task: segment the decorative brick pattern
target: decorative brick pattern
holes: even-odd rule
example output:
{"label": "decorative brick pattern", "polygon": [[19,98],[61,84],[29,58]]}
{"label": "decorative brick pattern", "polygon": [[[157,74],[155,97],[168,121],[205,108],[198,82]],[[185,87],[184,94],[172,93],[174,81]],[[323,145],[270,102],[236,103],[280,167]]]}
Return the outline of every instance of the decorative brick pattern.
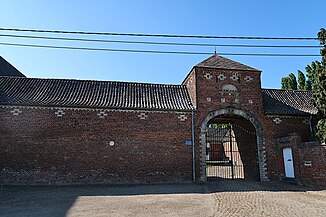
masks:
{"label": "decorative brick pattern", "polygon": [[208,80],[212,79],[212,75],[208,73],[207,73],[203,76]]}
{"label": "decorative brick pattern", "polygon": [[272,120],[277,124],[279,124],[283,121],[278,117]]}
{"label": "decorative brick pattern", "polygon": [[97,113],[97,116],[102,119],[104,119],[108,114],[104,111],[99,111],[101,112]]}
{"label": "decorative brick pattern", "polygon": [[184,114],[182,114],[178,116],[178,119],[183,122],[187,120],[187,116]]}
{"label": "decorative brick pattern", "polygon": [[62,110],[60,109],[56,111],[55,114],[57,117],[61,117],[66,113]]}
{"label": "decorative brick pattern", "polygon": [[243,79],[247,82],[250,82],[254,79],[250,76],[247,76]]}
{"label": "decorative brick pattern", "polygon": [[307,118],[306,117],[303,121],[304,124],[309,125],[310,123],[309,119]]}
{"label": "decorative brick pattern", "polygon": [[231,80],[236,81],[240,78],[235,74],[233,74],[230,78]]}
{"label": "decorative brick pattern", "polygon": [[18,109],[20,108],[15,108],[10,112],[15,116],[17,116],[22,113],[22,110]]}
{"label": "decorative brick pattern", "polygon": [[226,78],[227,77],[223,74],[219,74],[217,78],[221,81],[225,80]]}
{"label": "decorative brick pattern", "polygon": [[208,97],[206,98],[207,102],[211,102],[212,101],[211,97]]}
{"label": "decorative brick pattern", "polygon": [[138,117],[142,120],[144,120],[148,118],[148,115],[145,113],[143,112],[139,114]]}

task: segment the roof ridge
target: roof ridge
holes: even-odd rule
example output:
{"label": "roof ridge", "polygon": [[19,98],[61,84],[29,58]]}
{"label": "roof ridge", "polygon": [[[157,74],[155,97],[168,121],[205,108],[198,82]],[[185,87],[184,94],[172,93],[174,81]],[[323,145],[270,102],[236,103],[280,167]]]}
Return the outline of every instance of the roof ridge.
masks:
{"label": "roof ridge", "polygon": [[254,67],[249,66],[231,59],[221,56],[217,54],[215,54],[211,56],[202,61],[194,66],[195,67],[201,67],[214,68],[230,70],[234,70],[251,71],[261,72],[261,70],[253,68]]}
{"label": "roof ridge", "polygon": [[11,79],[17,79],[36,80],[56,80],[67,81],[71,81],[90,82],[102,82],[107,83],[107,82],[111,83],[115,83],[134,84],[138,84],[151,85],[170,86],[186,86],[182,84],[168,84],[144,82],[140,82],[132,81],[134,82],[125,81],[121,81],[103,80],[99,80],[83,79],[65,78],[40,78],[22,77],[14,77],[0,76],[0,78]]}
{"label": "roof ridge", "polygon": [[262,88],[262,90],[272,90],[279,91],[283,91],[286,92],[284,91],[297,92],[312,92],[312,90],[286,90],[282,89],[270,88]]}

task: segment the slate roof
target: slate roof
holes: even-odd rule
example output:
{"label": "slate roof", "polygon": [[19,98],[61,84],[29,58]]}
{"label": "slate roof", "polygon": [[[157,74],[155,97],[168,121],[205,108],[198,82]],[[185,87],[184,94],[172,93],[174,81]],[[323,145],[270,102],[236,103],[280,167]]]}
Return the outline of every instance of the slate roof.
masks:
{"label": "slate roof", "polygon": [[288,90],[266,89],[262,89],[263,97],[264,109],[266,114],[287,115],[304,115],[304,116],[317,114],[317,110],[312,103],[312,99],[313,95],[311,91],[300,91]]}
{"label": "slate roof", "polygon": [[211,129],[208,129],[206,134],[206,138],[208,142],[216,142],[216,143],[228,141],[229,139],[229,129],[225,128],[218,129],[214,129],[210,128]]}
{"label": "slate roof", "polygon": [[185,86],[179,85],[156,84],[123,82],[105,81],[72,80],[64,79],[47,79],[29,78],[7,77],[0,77],[0,104],[5,105],[22,105],[45,106],[89,107],[98,108],[135,109],[162,110],[174,110],[187,111],[193,109],[189,95]]}
{"label": "slate roof", "polygon": [[201,62],[196,65],[198,67],[202,67],[213,68],[222,69],[241,70],[252,71],[256,71],[260,72],[261,70],[256,69],[246,65],[240,63],[230,59],[218,55],[214,55]]}
{"label": "slate roof", "polygon": [[18,70],[2,57],[0,55],[0,76],[8,76],[23,77],[27,77],[23,74]]}

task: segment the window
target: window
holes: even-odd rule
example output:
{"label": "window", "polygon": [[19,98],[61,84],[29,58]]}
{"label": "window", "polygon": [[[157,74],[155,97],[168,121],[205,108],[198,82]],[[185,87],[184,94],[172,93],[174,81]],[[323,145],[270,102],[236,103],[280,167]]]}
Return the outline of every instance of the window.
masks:
{"label": "window", "polygon": [[230,84],[226,84],[222,86],[222,91],[229,92],[237,92],[238,91],[236,87],[234,85]]}

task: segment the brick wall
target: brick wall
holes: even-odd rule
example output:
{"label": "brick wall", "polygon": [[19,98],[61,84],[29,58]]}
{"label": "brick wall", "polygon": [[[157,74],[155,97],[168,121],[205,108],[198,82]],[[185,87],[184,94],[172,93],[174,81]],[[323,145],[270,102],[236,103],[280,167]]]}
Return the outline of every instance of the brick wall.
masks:
{"label": "brick wall", "polygon": [[[195,136],[197,167],[196,173],[198,178],[201,172],[202,165],[204,160],[201,157],[206,148],[201,147],[201,125],[206,116],[211,112],[219,109],[236,108],[250,113],[260,122],[262,129],[263,143],[265,150],[264,150],[266,157],[262,164],[267,163],[267,174],[269,179],[276,180],[282,175],[282,170],[283,166],[280,162],[281,157],[275,138],[293,133],[299,133],[302,137],[303,141],[307,141],[311,140],[310,127],[308,121],[309,117],[274,116],[269,116],[264,113],[261,88],[260,73],[256,71],[228,70],[198,67],[194,67],[184,82],[188,87],[189,92],[196,92],[197,100],[197,109],[195,115]],[[226,91],[235,87],[237,91]],[[196,81],[195,83],[190,83],[190,78]]]}
{"label": "brick wall", "polygon": [[299,180],[304,184],[311,185],[316,185],[326,187],[326,167],[325,163],[326,153],[326,146],[321,144],[316,141],[310,142],[302,142],[300,134],[293,133],[286,136],[280,137],[276,139],[277,143],[276,150],[277,157],[274,162],[277,167],[279,178],[281,179],[285,177],[285,173],[283,155],[283,148],[291,148],[292,152],[294,171],[295,178]]}
{"label": "brick wall", "polygon": [[[310,141],[311,139],[310,126],[307,117],[303,117],[301,116],[297,117],[293,116],[266,116],[262,121],[264,129],[265,145],[267,154],[268,175],[271,180],[278,180],[282,177],[284,177],[284,173],[283,156],[282,148],[287,147],[297,146],[302,141]],[[283,142],[284,144],[280,145],[279,138],[288,138]],[[300,165],[295,165],[295,171],[298,171]],[[298,155],[298,153],[293,149],[293,155]],[[298,140],[297,135],[301,135]],[[296,135],[294,136],[288,136],[290,135]]]}
{"label": "brick wall", "polygon": [[196,73],[194,67],[185,79],[182,84],[186,86],[191,99],[192,105],[193,103],[194,108],[197,108],[197,96]]}
{"label": "brick wall", "polygon": [[[195,116],[195,128],[196,160],[196,169],[197,179],[199,179],[202,172],[201,170],[205,160],[204,156],[206,151],[205,147],[202,147],[201,134],[201,125],[208,114],[219,109],[230,108],[235,108],[243,110],[254,115],[256,119],[262,119],[264,115],[262,97],[260,77],[260,72],[256,71],[228,70],[200,67],[196,67],[195,66],[183,83],[188,86],[189,92],[195,92],[197,97],[197,104]],[[190,78],[196,81],[195,83],[190,83]],[[232,87],[236,87],[236,91],[232,91]]]}
{"label": "brick wall", "polygon": [[307,142],[305,143],[301,143],[299,147],[300,161],[301,166],[300,169],[300,177],[304,184],[315,185],[320,185],[318,186],[326,187],[326,166],[325,162],[326,156],[326,146],[324,145],[319,144],[316,142]]}
{"label": "brick wall", "polygon": [[[198,113],[201,119],[211,111],[215,110],[218,108],[232,107],[237,108],[244,108],[254,114],[260,114],[263,110],[260,76],[259,72],[228,70],[216,69],[200,68],[196,67],[195,70],[196,74]],[[223,90],[223,87],[227,89],[226,85],[232,85],[236,87],[238,91],[231,91]]]}
{"label": "brick wall", "polygon": [[32,108],[22,107],[18,108],[2,107],[0,111],[0,180],[1,184],[58,184],[81,183],[134,183],[192,181],[192,154],[191,147],[185,144],[185,140],[191,140],[191,113],[134,111],[119,111],[79,109],[41,108]]}

